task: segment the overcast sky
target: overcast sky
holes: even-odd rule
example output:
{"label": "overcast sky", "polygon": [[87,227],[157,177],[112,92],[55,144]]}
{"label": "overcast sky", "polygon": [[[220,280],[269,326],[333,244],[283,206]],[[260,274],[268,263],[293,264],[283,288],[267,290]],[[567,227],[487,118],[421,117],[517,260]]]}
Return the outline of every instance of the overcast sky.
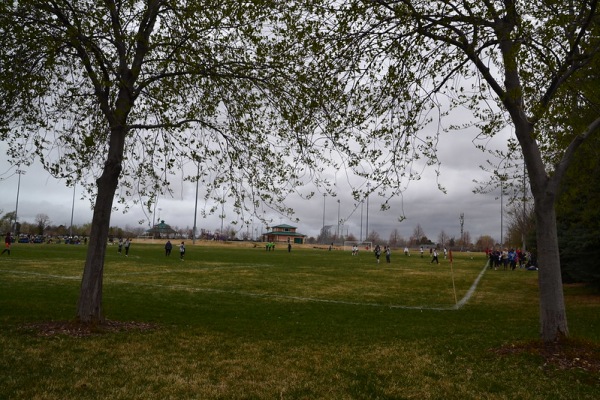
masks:
{"label": "overcast sky", "polygon": [[[368,219],[368,231],[377,231],[384,242],[396,228],[404,238],[409,238],[419,223],[428,237],[435,242],[442,230],[451,237],[460,238],[460,214],[464,212],[464,230],[469,232],[473,241],[482,235],[489,235],[499,242],[501,230],[499,188],[488,194],[473,194],[476,185],[472,180],[487,181],[490,175],[479,168],[489,156],[475,148],[472,142],[475,132],[442,133],[438,147],[438,155],[442,164],[440,182],[447,190],[446,195],[438,190],[433,169],[426,170],[421,180],[411,182],[402,199],[392,201],[392,207],[386,211],[379,211],[382,200],[375,195],[369,196]],[[18,206],[18,220],[33,223],[38,212],[49,215],[52,224],[70,226],[72,210],[74,225],[91,222],[92,214],[89,200],[81,200],[82,192],[80,187],[70,188],[63,181],[53,178],[37,164],[23,168],[25,174],[21,175]],[[274,224],[283,223],[297,226],[300,233],[317,237],[323,225],[323,210],[325,210],[325,225],[332,225],[332,233],[337,232],[338,204],[339,199],[339,218],[347,221],[342,230],[358,238],[361,232],[361,207],[355,205],[350,189],[340,182],[338,197],[315,195],[311,200],[291,199],[289,205],[295,209],[299,223],[279,215],[271,214]],[[193,227],[195,195],[195,183],[186,182],[183,187],[175,190],[174,198],[164,197],[159,199],[156,214],[170,226],[182,228]],[[6,143],[0,143],[0,150],[4,156],[0,162],[0,209],[4,213],[15,210],[17,197],[18,177],[8,163],[6,155]],[[134,206],[124,215],[121,210],[113,212],[111,226],[136,226],[149,227],[149,219],[139,206]],[[221,228],[221,219],[215,214],[204,219],[198,211],[197,227],[213,231]],[[367,208],[364,202],[362,209],[362,236],[367,236]],[[236,214],[226,205],[224,226],[230,225]],[[506,138],[498,137],[488,146],[505,147]],[[266,228],[255,222],[254,229],[259,235]],[[407,218],[399,223],[402,214]],[[199,200],[199,208],[206,205]],[[506,217],[503,226],[506,233]]]}

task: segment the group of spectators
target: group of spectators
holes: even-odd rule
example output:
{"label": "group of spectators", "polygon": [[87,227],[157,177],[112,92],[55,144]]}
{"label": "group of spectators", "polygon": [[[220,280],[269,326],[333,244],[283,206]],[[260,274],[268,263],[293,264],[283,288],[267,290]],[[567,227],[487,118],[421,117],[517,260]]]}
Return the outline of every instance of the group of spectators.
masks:
{"label": "group of spectators", "polygon": [[514,270],[518,267],[520,269],[537,270],[537,261],[535,255],[528,251],[524,252],[519,249],[505,249],[503,250],[498,249],[494,250],[486,250],[486,252],[488,259],[486,266],[490,269],[498,270],[500,267],[504,270]]}

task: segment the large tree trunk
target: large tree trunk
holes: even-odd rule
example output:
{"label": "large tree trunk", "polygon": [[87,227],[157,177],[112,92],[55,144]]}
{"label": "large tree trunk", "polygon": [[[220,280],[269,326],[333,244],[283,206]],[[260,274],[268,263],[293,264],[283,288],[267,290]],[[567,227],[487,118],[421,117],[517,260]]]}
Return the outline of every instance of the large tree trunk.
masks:
{"label": "large tree trunk", "polygon": [[80,295],[77,308],[77,317],[79,321],[85,323],[98,324],[104,322],[104,318],[102,310],[103,278],[103,271],[113,200],[122,166],[123,153],[125,138],[125,131],[122,127],[111,131],[108,154],[102,175],[97,179],[97,195],[93,215],[90,238],[80,291]]}
{"label": "large tree trunk", "polygon": [[535,211],[537,236],[537,249],[539,272],[538,270],[540,319],[540,330],[541,338],[548,343],[568,336],[568,330],[561,272],[554,201],[554,196],[550,199],[536,199]]}
{"label": "large tree trunk", "polygon": [[541,338],[546,342],[556,341],[568,335],[567,321],[562,282],[555,209],[555,203],[558,193],[558,182],[563,171],[555,171],[554,175],[550,177],[546,171],[538,145],[534,139],[533,128],[519,107],[515,107],[511,110],[515,124],[515,131],[519,140],[529,175],[531,189],[535,204],[535,216],[537,236],[537,257],[539,269],[538,273],[540,330]]}

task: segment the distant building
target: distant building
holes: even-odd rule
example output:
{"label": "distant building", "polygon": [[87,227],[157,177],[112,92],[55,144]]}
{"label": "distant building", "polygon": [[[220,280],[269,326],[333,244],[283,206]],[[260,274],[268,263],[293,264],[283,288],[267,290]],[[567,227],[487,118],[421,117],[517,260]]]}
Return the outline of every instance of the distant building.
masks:
{"label": "distant building", "polygon": [[296,232],[296,227],[284,224],[272,227],[272,230],[262,235],[263,241],[269,242],[286,243],[303,244],[305,240],[306,235]]}
{"label": "distant building", "polygon": [[155,225],[150,229],[146,231],[145,235],[149,236],[156,239],[165,238],[175,238],[178,233],[162,220],[160,223]]}

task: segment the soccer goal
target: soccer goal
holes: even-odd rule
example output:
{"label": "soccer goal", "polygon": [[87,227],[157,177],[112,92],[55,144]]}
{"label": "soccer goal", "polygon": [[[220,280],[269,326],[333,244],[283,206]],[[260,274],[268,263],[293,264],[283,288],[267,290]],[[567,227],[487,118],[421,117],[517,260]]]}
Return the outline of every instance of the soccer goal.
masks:
{"label": "soccer goal", "polygon": [[348,251],[352,251],[353,247],[357,246],[359,251],[371,250],[372,248],[372,242],[362,241],[344,241],[343,245],[343,249]]}

